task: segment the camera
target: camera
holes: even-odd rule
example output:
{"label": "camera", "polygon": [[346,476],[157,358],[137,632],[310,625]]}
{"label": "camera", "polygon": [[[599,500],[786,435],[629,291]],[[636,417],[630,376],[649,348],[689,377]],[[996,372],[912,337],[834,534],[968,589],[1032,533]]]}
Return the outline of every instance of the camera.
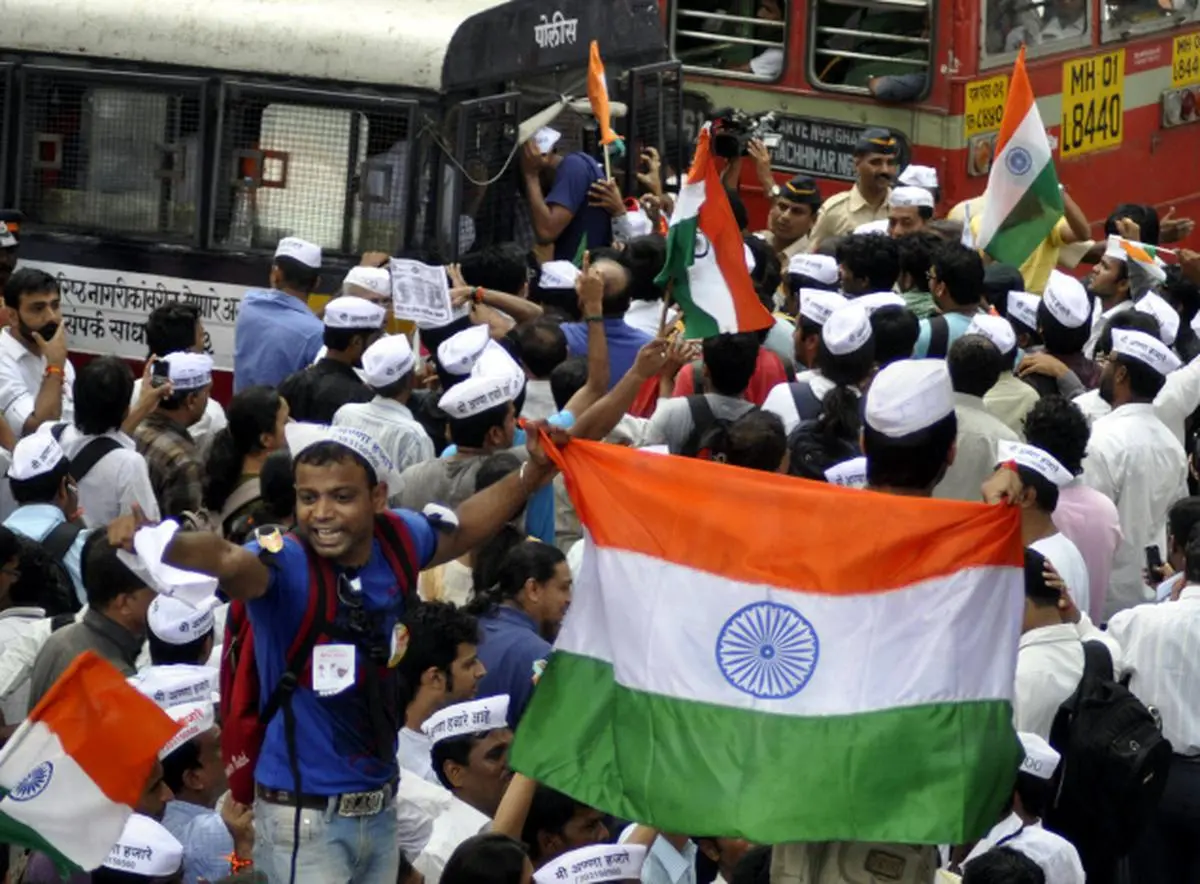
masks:
{"label": "camera", "polygon": [[712,121],[712,151],[717,156],[731,160],[747,154],[747,146],[750,141],[756,139],[761,140],[770,150],[777,146],[782,137],[774,131],[775,115],[774,111],[757,114],[749,114],[741,110],[729,109],[715,114]]}

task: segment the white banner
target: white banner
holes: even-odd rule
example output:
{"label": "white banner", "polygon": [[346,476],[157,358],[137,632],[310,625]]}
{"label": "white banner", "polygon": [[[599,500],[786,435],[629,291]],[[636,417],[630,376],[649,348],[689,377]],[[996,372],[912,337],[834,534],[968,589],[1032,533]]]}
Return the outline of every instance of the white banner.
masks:
{"label": "white banner", "polygon": [[173,302],[192,304],[198,308],[205,333],[205,347],[218,370],[233,371],[234,333],[239,303],[247,287],[226,284],[72,265],[22,260],[19,266],[39,269],[57,278],[62,298],[62,310],[70,350],[140,360],[148,356],[145,334],[145,323],[150,313],[159,306]]}
{"label": "white banner", "polygon": [[394,315],[400,319],[415,321],[420,328],[437,328],[448,324],[455,318],[450,298],[447,274],[444,267],[427,265],[413,260],[392,258],[389,265],[393,288]]}

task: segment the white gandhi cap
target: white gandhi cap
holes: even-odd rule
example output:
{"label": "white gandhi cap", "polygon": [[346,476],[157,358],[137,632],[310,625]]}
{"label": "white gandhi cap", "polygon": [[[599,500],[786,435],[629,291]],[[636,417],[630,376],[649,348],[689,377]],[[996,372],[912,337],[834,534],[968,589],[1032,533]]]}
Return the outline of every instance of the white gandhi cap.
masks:
{"label": "white gandhi cap", "polygon": [[287,237],[279,241],[275,254],[275,258],[287,258],[295,261],[313,270],[319,270],[322,265],[322,252],[319,246],[297,237]]}
{"label": "white gandhi cap", "polygon": [[1009,353],[1017,346],[1016,335],[1011,325],[1006,319],[988,314],[976,314],[964,334],[969,335],[980,335],[991,341],[1003,355]]}
{"label": "white gandhi cap", "polygon": [[818,325],[824,325],[832,313],[847,304],[848,300],[841,294],[820,289],[802,288],[798,294],[800,316]]}
{"label": "white gandhi cap", "polygon": [[356,286],[382,298],[390,298],[392,294],[391,277],[389,271],[385,268],[356,266],[348,272],[343,282],[343,287]]}
{"label": "white gandhi cap", "polygon": [[160,823],[146,816],[134,813],[128,818],[121,834],[102,866],[106,868],[146,878],[156,878],[172,876],[180,870],[183,859],[183,848],[180,842]]}
{"label": "white gandhi cap", "polygon": [[1031,470],[1060,488],[1065,487],[1075,478],[1058,460],[1044,450],[1027,444],[1001,440],[998,444],[997,456],[1000,463],[1011,461],[1023,468]]}
{"label": "white gandhi cap", "polygon": [[833,312],[823,326],[821,336],[826,349],[834,356],[848,355],[861,349],[870,341],[872,330],[868,313],[863,307],[852,301]]}
{"label": "white gandhi cap", "polygon": [[1020,291],[1009,291],[1007,298],[1007,312],[1010,319],[1018,322],[1035,332],[1038,328],[1037,311],[1041,300],[1036,294]]}
{"label": "white gandhi cap", "polygon": [[1155,292],[1149,292],[1136,302],[1135,310],[1152,316],[1158,321],[1163,342],[1169,346],[1174,344],[1177,337],[1180,325],[1180,314],[1163,298]]}
{"label": "white gandhi cap", "polygon": [[1138,361],[1165,376],[1181,367],[1181,361],[1164,343],[1153,336],[1141,331],[1122,329],[1113,329],[1112,334],[1112,352]]}
{"label": "white gandhi cap", "polygon": [[890,194],[889,201],[891,206],[900,208],[921,207],[934,208],[934,201],[932,193],[923,187],[913,186],[901,186],[893,189]]}
{"label": "white gandhi cap", "polygon": [[816,254],[798,254],[790,258],[787,270],[789,274],[803,275],[819,283],[826,285],[835,285],[839,279],[839,269],[836,259],[831,256]]}
{"label": "white gandhi cap", "polygon": [[368,385],[378,390],[392,385],[412,371],[415,364],[415,357],[407,337],[401,334],[384,336],[375,342],[364,351],[362,359],[362,367]]}
{"label": "white gandhi cap", "polygon": [[1061,754],[1039,735],[1027,732],[1019,732],[1018,737],[1022,745],[1025,755],[1020,767],[1020,772],[1029,774],[1040,779],[1047,780],[1051,779],[1061,760]]}
{"label": "white gandhi cap", "polygon": [[386,316],[385,308],[364,298],[349,295],[345,295],[329,301],[324,310],[324,324],[327,329],[372,330],[381,328]]}
{"label": "white gandhi cap", "polygon": [[884,219],[869,222],[859,225],[853,230],[853,234],[858,235],[888,235],[888,221]]}
{"label": "white gandhi cap", "polygon": [[901,185],[914,186],[930,189],[938,188],[938,176],[935,168],[923,165],[910,165],[897,177],[897,183]]}
{"label": "white gandhi cap", "polygon": [[865,423],[873,429],[889,438],[902,438],[930,427],[954,411],[954,392],[945,361],[934,359],[909,360],[893,362],[878,373],[868,390],[865,409]]}
{"label": "white gandhi cap", "polygon": [[509,378],[484,375],[471,377],[457,384],[443,394],[437,405],[451,420],[461,420],[478,415],[488,410],[513,401],[516,397]]}
{"label": "white gandhi cap", "polygon": [[507,717],[510,698],[507,693],[482,699],[455,704],[447,707],[431,716],[421,727],[425,735],[435,744],[441,741],[507,727]]}
{"label": "white gandhi cap", "polygon": [[155,637],[167,644],[178,646],[188,644],[209,634],[213,631],[215,623],[211,607],[196,608],[178,599],[159,595],[152,601],[147,616],[147,624],[150,631]]}
{"label": "white gandhi cap", "polygon": [[1092,302],[1083,285],[1073,277],[1056,270],[1052,270],[1043,293],[1043,302],[1050,314],[1064,326],[1072,329],[1081,327],[1091,318]]}
{"label": "white gandhi cap", "polygon": [[208,355],[182,351],[168,354],[164,359],[168,366],[168,376],[171,384],[175,391],[184,392],[202,389],[212,382],[213,361]]}
{"label": "white gandhi cap", "polygon": [[455,334],[443,342],[437,349],[437,359],[443,370],[452,375],[460,376],[469,374],[475,362],[484,351],[490,340],[490,331],[487,325],[475,325]]}
{"label": "white gandhi cap", "polygon": [[12,453],[12,460],[7,473],[8,478],[19,481],[28,481],[51,472],[66,458],[63,450],[48,430],[40,431],[22,438],[17,442]]}
{"label": "white gandhi cap", "polygon": [[849,299],[855,304],[865,309],[869,315],[884,307],[907,307],[906,303],[903,297],[893,292],[875,292]]}
{"label": "white gandhi cap", "polygon": [[471,377],[482,378],[494,378],[504,383],[506,392],[514,401],[525,387],[526,376],[525,372],[504,347],[494,341],[489,340],[488,344],[471,369]]}

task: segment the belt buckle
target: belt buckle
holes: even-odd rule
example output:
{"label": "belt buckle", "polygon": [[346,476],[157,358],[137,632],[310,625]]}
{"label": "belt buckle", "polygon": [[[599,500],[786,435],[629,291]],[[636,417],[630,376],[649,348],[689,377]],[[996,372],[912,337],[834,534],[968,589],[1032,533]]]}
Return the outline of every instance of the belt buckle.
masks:
{"label": "belt buckle", "polygon": [[387,789],[380,789],[369,792],[349,793],[339,796],[337,815],[350,818],[376,815],[383,810]]}

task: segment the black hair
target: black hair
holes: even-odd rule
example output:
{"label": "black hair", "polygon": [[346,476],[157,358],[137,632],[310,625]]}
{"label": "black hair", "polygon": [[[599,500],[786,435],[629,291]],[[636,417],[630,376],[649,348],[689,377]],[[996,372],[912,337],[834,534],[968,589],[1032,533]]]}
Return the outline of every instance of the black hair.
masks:
{"label": "black hair", "polygon": [[[475,549],[472,568],[472,587],[489,587],[497,582],[501,565],[509,551],[527,539],[527,535],[510,521],[503,526],[493,535]],[[510,451],[501,451],[486,457],[476,472],[474,490],[478,493],[502,480],[520,468],[521,460]]]}
{"label": "black hair", "polygon": [[6,564],[13,559],[21,554],[21,544],[18,535],[12,530],[0,524],[0,566]]}
{"label": "black hair", "polygon": [[145,581],[128,568],[117,555],[117,548],[110,545],[104,531],[93,531],[87,537],[81,555],[81,568],[88,606],[102,612],[120,595],[146,588]]}
{"label": "black hair", "polygon": [[730,884],[770,884],[770,871],[773,853],[770,845],[752,847],[743,855],[734,868]]}
{"label": "black hair", "polygon": [[293,457],[292,479],[294,484],[298,466],[302,465],[322,467],[337,463],[353,462],[362,467],[365,472],[368,487],[373,488],[378,484],[379,478],[373,466],[364,458],[352,449],[333,441],[317,442]]}
{"label": "black hair", "polygon": [[782,282],[782,268],[778,254],[762,239],[753,235],[747,235],[744,240],[745,245],[749,248],[756,264],[750,275],[760,300],[769,311],[774,310],[773,296]]}
{"label": "black hair", "polygon": [[1019,797],[1025,811],[1035,817],[1041,819],[1049,808],[1056,791],[1056,782],[1054,778],[1045,779],[1023,771],[1018,771],[1015,787],[1015,792]]}
{"label": "black hair", "polygon": [[999,350],[991,340],[981,335],[963,335],[951,346],[946,361],[954,392],[981,397],[987,393],[997,382],[1004,368]]}
{"label": "black hair", "polygon": [[129,410],[134,384],[133,376],[127,364],[116,356],[103,356],[90,361],[77,372],[73,388],[75,412],[73,422],[84,435],[98,435],[120,428]]}
{"label": "black hair", "polygon": [[1131,393],[1135,399],[1148,402],[1154,400],[1165,384],[1166,378],[1153,368],[1134,358],[1118,354],[1112,354],[1110,358],[1125,368],[1129,379]]}
{"label": "black hair", "polygon": [[946,460],[957,436],[957,418],[952,412],[928,427],[902,437],[891,437],[877,431],[868,424],[862,425],[863,451],[867,459],[868,484],[873,487],[891,487],[916,491],[926,491],[939,480],[947,467]]}
{"label": "black hair", "polygon": [[932,256],[932,267],[938,278],[946,287],[950,298],[956,305],[967,306],[978,303],[984,291],[984,269],[982,260],[978,252],[959,243],[945,242]]}
{"label": "black hair", "polygon": [[1002,315],[1007,316],[1007,300],[1009,291],[1025,291],[1025,282],[1019,270],[1011,265],[996,262],[985,266],[983,288],[984,294],[988,301]]}
{"label": "black hair", "polygon": [[943,240],[935,234],[922,230],[899,237],[896,241],[899,276],[909,275],[915,290],[925,291],[928,289],[928,277],[934,251],[941,246]]}
{"label": "black hair", "polygon": [[1082,351],[1090,337],[1092,329],[1090,317],[1077,327],[1073,328],[1067,326],[1053,315],[1043,297],[1038,305],[1037,314],[1039,326],[1039,332],[1048,353],[1055,355],[1071,355]]}
{"label": "black hair", "polygon": [[731,423],[726,430],[720,452],[724,457],[724,461],[730,465],[767,472],[774,472],[778,470],[787,451],[787,437],[782,420],[775,414],[755,408],[748,411]]}
{"label": "black hair", "polygon": [[477,615],[487,614],[503,603],[516,598],[529,579],[542,583],[553,578],[558,565],[566,561],[565,554],[555,546],[536,540],[524,540],[507,551],[500,563],[495,583],[487,586],[476,584],[468,610]]}
{"label": "black hair", "polygon": [[146,343],[151,356],[164,357],[172,353],[190,351],[196,344],[197,325],[200,320],[199,310],[195,305],[177,302],[173,302],[156,307],[150,314],[146,322]]}
{"label": "black hair", "polygon": [[892,290],[899,276],[899,250],[895,239],[883,236],[864,234],[853,234],[843,238],[836,249],[836,260],[854,276],[868,281],[868,287],[857,293]]}
{"label": "black hair", "polygon": [[627,243],[623,253],[623,260],[630,274],[628,293],[631,300],[652,302],[662,300],[663,289],[655,281],[665,264],[666,258],[665,239],[655,234],[634,237]]}
{"label": "black hair", "polygon": [[873,334],[857,350],[844,354],[834,354],[828,348],[823,337],[819,343],[816,358],[816,365],[824,377],[839,386],[853,386],[865,382],[875,368],[876,352]]}
{"label": "black hair", "polygon": [[837,261],[837,253],[847,236],[834,236],[821,240],[813,253],[833,258]]}
{"label": "black hair", "polygon": [[47,503],[53,501],[59,491],[64,480],[68,478],[70,470],[69,460],[64,457],[48,472],[26,480],[8,479],[12,496],[19,506],[33,503]]}
{"label": "black hair", "polygon": [[510,402],[505,402],[474,415],[461,418],[451,417],[448,422],[451,439],[458,448],[483,448],[488,431],[495,427],[503,428],[508,416],[510,406],[516,407]]}
{"label": "black hair", "polygon": [[430,601],[413,607],[406,614],[403,621],[408,631],[408,647],[396,668],[400,684],[401,709],[416,697],[423,673],[432,668],[438,669],[446,677],[448,689],[453,690],[452,664],[457,658],[460,644],[478,645],[481,639],[479,624],[475,617],[449,602]]}
{"label": "black hair", "polygon": [[460,268],[464,281],[469,285],[515,295],[519,293],[528,280],[528,252],[515,243],[503,242],[476,249],[462,256]]}
{"label": "black hair", "polygon": [[202,768],[199,742],[197,738],[191,738],[162,759],[163,775],[163,780],[176,796],[184,789],[184,773]]}
{"label": "black hair", "polygon": [[374,328],[369,329],[355,328],[332,328],[325,326],[323,333],[323,343],[328,350],[341,352],[349,350],[354,344],[356,338],[362,337],[364,349],[371,336],[376,334],[379,330]]}
{"label": "black hair", "polygon": [[385,398],[394,398],[406,390],[411,389],[413,378],[414,380],[414,370],[410,369],[391,383],[381,387],[372,387],[371,389],[378,395]]}
{"label": "black hair", "polygon": [[1127,218],[1137,224],[1139,228],[1139,241],[1151,245],[1158,245],[1160,240],[1160,221],[1157,212],[1153,206],[1145,204],[1123,203],[1116,206],[1105,222],[1104,230],[1105,236],[1121,235],[1117,223],[1120,219]]}
{"label": "black hair", "polygon": [[296,259],[285,256],[279,256],[274,259],[274,265],[280,272],[284,287],[307,294],[312,292],[316,287],[320,278],[320,270],[312,268]]}
{"label": "black hair", "polygon": [[586,357],[570,357],[557,366],[550,374],[551,392],[557,409],[561,411],[575,394],[586,385],[588,377],[588,365]]}
{"label": "black hair", "polygon": [[1171,265],[1164,269],[1168,278],[1160,287],[1162,296],[1180,311],[1181,315],[1180,332],[1189,327],[1192,320],[1200,310],[1200,286],[1183,276],[1181,269],[1178,265]]}
{"label": "black hair", "polygon": [[1185,550],[1185,578],[1188,583],[1195,583],[1200,582],[1200,526],[1194,526],[1187,539]]}
{"label": "black hair", "polygon": [[527,845],[531,859],[540,860],[539,833],[562,836],[564,830],[579,809],[589,809],[588,805],[582,803],[546,785],[539,783],[536,787],[526,816],[521,839]]}
{"label": "black hair", "polygon": [[205,388],[193,389],[176,391],[168,397],[161,400],[158,408],[163,411],[175,411],[185,406],[189,397],[201,394]]}
{"label": "black hair", "polygon": [[1161,329],[1158,321],[1153,315],[1130,308],[1121,311],[1109,319],[1104,325],[1098,338],[1095,350],[1095,354],[1109,354],[1112,349],[1112,332],[1119,329],[1124,330],[1139,331],[1149,334],[1155,338],[1161,340]]}
{"label": "black hair", "polygon": [[825,283],[805,274],[789,272],[785,271],[784,276],[792,295],[798,297],[800,290],[806,288],[835,292],[840,288],[837,280],[831,283]]}
{"label": "black hair", "polygon": [[1047,559],[1043,554],[1027,546],[1024,551],[1025,593],[1027,599],[1039,607],[1053,607],[1057,605],[1060,598],[1060,592],[1047,584],[1044,572]]}
{"label": "black hair", "polygon": [[204,665],[211,655],[210,639],[215,642],[215,634],[211,629],[200,637],[181,645],[176,645],[166,642],[157,636],[148,628],[146,632],[152,666],[181,664]]}
{"label": "black hair", "polygon": [[4,287],[4,301],[6,306],[13,310],[19,310],[21,296],[34,295],[48,293],[59,293],[59,287],[56,278],[41,270],[27,267],[20,267],[13,272]]}
{"label": "black hair", "polygon": [[1168,533],[1180,547],[1185,546],[1196,525],[1200,523],[1200,497],[1194,496],[1189,496],[1176,501],[1168,510],[1167,519]]}
{"label": "black hair", "polygon": [[909,309],[896,305],[879,308],[870,315],[875,351],[875,363],[881,368],[900,360],[910,358],[919,335],[920,327],[918,319]]}
{"label": "black hair", "polygon": [[1017,472],[1022,484],[1034,490],[1038,508],[1048,513],[1052,513],[1056,509],[1059,497],[1059,489],[1055,484],[1037,471],[1018,465]]}
{"label": "black hair", "polygon": [[522,356],[522,360],[534,378],[539,379],[549,378],[556,367],[568,358],[568,344],[560,323],[546,317],[520,324],[514,331]]}
{"label": "black hair", "polygon": [[461,843],[453,852],[442,871],[441,880],[445,884],[521,884],[528,859],[521,843],[508,836],[496,833],[486,833],[469,838]]}
{"label": "black hair", "polygon": [[260,524],[269,524],[290,521],[294,514],[295,504],[295,484],[291,453],[285,449],[280,449],[267,456],[262,465],[259,477],[261,510],[256,518]]}
{"label": "black hair", "polygon": [[467,767],[471,750],[491,732],[485,731],[440,740],[431,747],[431,764],[440,783],[449,791],[454,792],[453,785],[446,775],[444,769],[446,761],[452,761],[461,766]]}
{"label": "black hair", "polygon": [[235,489],[242,474],[245,456],[262,451],[261,435],[274,433],[282,400],[275,388],[257,384],[242,390],[233,396],[226,410],[228,424],[214,436],[205,466],[203,502],[205,507],[214,512],[220,512]]}
{"label": "black hair", "polygon": [[734,397],[739,396],[745,391],[756,370],[760,342],[757,334],[744,332],[720,334],[704,339],[702,343],[703,359],[712,389],[719,394]]}
{"label": "black hair", "polygon": [[749,218],[747,210],[737,191],[730,188],[725,188],[725,192],[728,198],[739,231],[746,231],[749,227]]}
{"label": "black hair", "polygon": [[1008,847],[994,847],[977,857],[965,866],[961,884],[1047,884],[1044,871],[1033,859]]}
{"label": "black hair", "polygon": [[1082,411],[1073,401],[1058,395],[1050,395],[1038,400],[1024,418],[1024,434],[1028,443],[1050,454],[1072,475],[1080,476],[1090,433],[1090,428]]}

